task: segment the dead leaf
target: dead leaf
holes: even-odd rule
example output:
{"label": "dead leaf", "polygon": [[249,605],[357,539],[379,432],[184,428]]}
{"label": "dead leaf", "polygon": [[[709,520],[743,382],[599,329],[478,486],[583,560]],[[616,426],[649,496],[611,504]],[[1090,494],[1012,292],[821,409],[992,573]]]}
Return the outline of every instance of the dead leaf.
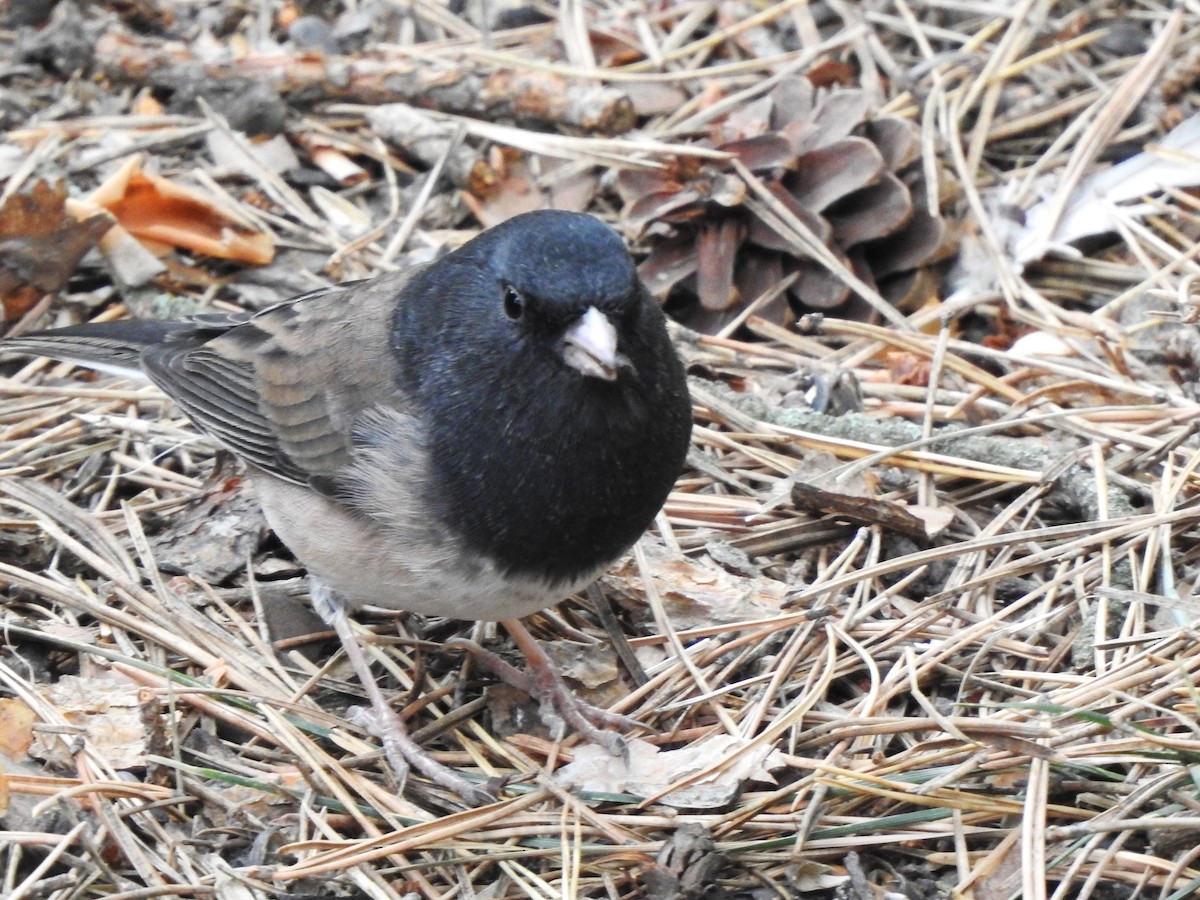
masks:
{"label": "dead leaf", "polygon": [[107,261],[111,272],[115,280],[124,287],[140,287],[167,271],[167,266],[140,241],[119,224],[114,224],[99,241],[99,248]]}
{"label": "dead leaf", "polygon": [[664,843],[655,861],[642,875],[647,896],[667,900],[683,900],[723,894],[717,885],[718,876],[727,863],[725,854],[718,852],[712,834],[704,825],[694,822],[687,822],[680,825]]}
{"label": "dead leaf", "polygon": [[[762,577],[749,577],[734,575],[711,561],[678,556],[660,542],[647,536],[642,542],[651,575],[672,625],[680,630],[719,624],[755,620],[780,614],[782,601],[790,588],[782,582]],[[632,558],[628,558],[608,576],[640,582],[640,575]]]}
{"label": "dead leaf", "polygon": [[[91,746],[115,769],[127,769],[145,765],[148,739],[142,707],[141,687],[134,682],[115,672],[101,672],[83,676],[64,676],[54,683],[41,687],[39,692],[44,700],[55,707],[63,718],[82,732]],[[65,742],[60,735],[38,733],[29,750],[30,755],[64,765],[71,765]]]}
{"label": "dead leaf", "polygon": [[161,255],[174,248],[253,265],[268,265],[274,257],[274,245],[272,237],[207,194],[158,175],[142,171],[140,157],[135,156],[89,196],[88,202],[96,207],[108,210],[127,231],[149,249]]}
{"label": "dead leaf", "polygon": [[583,685],[586,689],[593,690],[618,679],[619,674],[616,654],[609,643],[584,643],[561,640],[544,643],[544,648],[561,674]]}
{"label": "dead leaf", "polygon": [[2,698],[0,702],[0,752],[15,761],[25,757],[33,741],[33,725],[36,719],[33,710],[20,700],[13,698]]}
{"label": "dead leaf", "polygon": [[[751,780],[775,783],[769,770],[785,766],[782,753],[770,745],[762,744],[748,747],[744,739],[720,733],[677,750],[665,751],[645,741],[635,739],[628,742],[628,760],[615,759],[605,748],[594,745],[579,746],[575,751],[573,761],[556,772],[555,780],[583,791],[602,793],[628,793],[643,798],[658,797],[658,802],[680,808],[702,809],[726,806],[736,798],[745,782]],[[672,790],[673,786],[694,778],[695,782]]]}
{"label": "dead leaf", "polygon": [[81,217],[73,216],[68,208],[65,183],[36,180],[27,189],[9,197],[0,210],[0,311],[3,321],[11,321],[23,315],[45,294],[57,292],[66,285],[84,255],[112,225],[112,219],[102,212],[94,211]]}
{"label": "dead leaf", "polygon": [[153,537],[152,546],[157,565],[163,571],[188,574],[211,584],[220,584],[245,568],[246,562],[267,530],[266,520],[252,491],[244,488],[240,480],[234,479],[219,490],[214,490],[172,517],[170,525]]}

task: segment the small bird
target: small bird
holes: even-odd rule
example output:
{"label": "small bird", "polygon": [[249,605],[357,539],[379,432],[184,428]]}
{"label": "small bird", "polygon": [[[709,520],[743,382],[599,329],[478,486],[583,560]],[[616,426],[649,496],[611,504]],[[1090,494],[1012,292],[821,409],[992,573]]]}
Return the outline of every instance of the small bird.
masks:
{"label": "small bird", "polygon": [[244,462],[270,525],[309,572],[314,606],[336,631],[372,703],[370,726],[380,737],[394,768],[413,767],[473,803],[487,795],[417,747],[377,687],[347,616],[362,604],[446,617],[502,621],[531,665],[519,685],[592,739],[614,744],[604,727],[620,719],[578,701],[518,617],[552,605],[588,584],[625,553],[653,520],[683,467],[691,430],[691,409],[684,371],[668,337],[664,316],[641,282],[619,236],[594,216],[545,210],[513,217],[432,263],[302,295],[253,314],[209,314],[178,321],[122,321],[53,329],[0,342],[0,349],[61,359],[151,380],[198,426]]}

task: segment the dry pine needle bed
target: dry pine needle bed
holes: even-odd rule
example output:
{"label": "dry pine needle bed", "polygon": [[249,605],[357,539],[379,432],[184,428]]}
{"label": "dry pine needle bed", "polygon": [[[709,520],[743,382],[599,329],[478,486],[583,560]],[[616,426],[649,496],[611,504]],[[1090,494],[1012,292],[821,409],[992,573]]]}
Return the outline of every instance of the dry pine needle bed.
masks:
{"label": "dry pine needle bed", "polygon": [[527,698],[483,673],[451,640],[464,635],[511,654],[493,626],[376,612],[359,616],[362,643],[418,739],[446,764],[500,789],[497,803],[473,809],[414,775],[400,793],[375,741],[346,716],[363,692],[308,607],[304,571],[270,534],[238,470],[155,389],[39,359],[0,362],[0,895],[12,898],[141,897],[1184,898],[1200,889],[1198,506],[1196,245],[1200,153],[1198,13],[1169,3],[561,3],[488,20],[471,4],[230,5],[70,4],[10,3],[0,11],[0,306],[5,334],[79,321],[260,308],[305,290],[421,262],[520,211],[549,205],[597,214],[621,232],[667,311],[691,384],[695,426],[687,466],[650,534],[590,590],[528,621],[582,697],[637,720],[624,763],[574,737],[552,741]]}

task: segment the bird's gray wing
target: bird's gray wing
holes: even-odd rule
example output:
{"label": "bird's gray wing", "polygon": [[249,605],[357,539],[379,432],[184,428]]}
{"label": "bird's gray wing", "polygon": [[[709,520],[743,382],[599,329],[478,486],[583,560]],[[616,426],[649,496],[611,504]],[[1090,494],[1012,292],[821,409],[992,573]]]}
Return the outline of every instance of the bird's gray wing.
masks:
{"label": "bird's gray wing", "polygon": [[348,462],[363,412],[370,409],[408,417],[408,405],[400,392],[398,366],[389,338],[395,309],[415,268],[369,280],[316,290],[256,313],[205,314],[180,321],[132,320],[78,325],[0,341],[0,349],[53,357],[128,376],[144,375],[171,397],[197,426],[252,465],[290,482],[335,491],[333,480]]}
{"label": "bird's gray wing", "polygon": [[306,294],[247,317],[221,323],[201,318],[141,352],[141,364],[148,377],[173,399],[199,427],[258,468],[291,482],[321,486],[348,463],[356,420],[365,409],[383,406],[403,410],[404,400],[398,394],[396,364],[388,343],[393,311],[411,273],[404,272]]}

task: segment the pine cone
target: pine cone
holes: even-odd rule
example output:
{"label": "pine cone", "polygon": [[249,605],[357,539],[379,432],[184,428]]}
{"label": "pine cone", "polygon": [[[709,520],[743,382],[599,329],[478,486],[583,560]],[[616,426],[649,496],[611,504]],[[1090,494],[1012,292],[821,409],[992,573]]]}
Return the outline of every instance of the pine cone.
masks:
{"label": "pine cone", "polygon": [[[911,122],[893,117],[868,118],[867,97],[858,89],[818,92],[805,77],[783,81],[768,95],[720,121],[705,144],[733,154],[854,273],[899,306],[911,295],[928,296],[929,284],[920,282],[923,267],[946,256],[952,247],[945,221],[930,209],[920,158],[919,132]],[[865,318],[870,312],[839,277],[811,259],[744,204],[750,191],[729,162],[681,156],[663,171],[625,170],[617,178],[617,189],[624,203],[623,222],[632,236],[649,246],[649,255],[639,268],[651,291],[668,301],[668,311],[693,327],[714,332],[789,273],[799,273],[786,295],[766,305],[758,314],[783,324],[802,312],[837,310],[841,316]]]}

